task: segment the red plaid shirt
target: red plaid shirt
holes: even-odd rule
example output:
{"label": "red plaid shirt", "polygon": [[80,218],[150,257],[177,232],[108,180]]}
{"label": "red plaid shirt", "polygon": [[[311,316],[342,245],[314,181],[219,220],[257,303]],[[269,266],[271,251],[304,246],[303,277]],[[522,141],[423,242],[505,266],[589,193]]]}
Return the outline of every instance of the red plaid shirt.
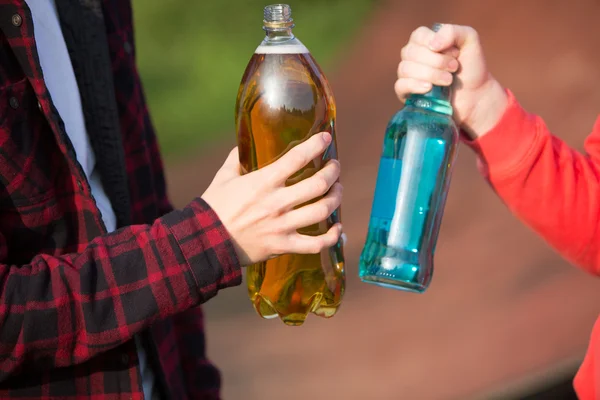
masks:
{"label": "red plaid shirt", "polygon": [[219,399],[220,374],[206,358],[201,304],[226,287],[241,283],[240,267],[228,235],[215,213],[198,197],[184,209],[173,211],[168,201],[158,147],[149,118],[136,66],[130,1],[122,0],[56,0],[63,30],[80,89],[86,124],[104,185],[115,210],[120,229],[108,234],[61,120],[46,89],[38,59],[31,16],[24,0],[0,0],[0,399],[143,399],[134,335],[143,337],[157,375],[163,397],[175,399]]}

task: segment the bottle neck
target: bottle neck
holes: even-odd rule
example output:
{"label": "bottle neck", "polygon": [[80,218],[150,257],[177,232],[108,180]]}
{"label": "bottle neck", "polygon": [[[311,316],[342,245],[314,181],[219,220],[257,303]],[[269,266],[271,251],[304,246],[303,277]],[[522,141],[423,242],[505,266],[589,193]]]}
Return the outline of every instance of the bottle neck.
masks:
{"label": "bottle neck", "polygon": [[264,18],[263,21],[263,28],[266,33],[266,37],[262,44],[270,45],[284,43],[294,39],[292,29],[294,26],[294,22],[291,16],[293,12],[288,4],[273,4],[265,7],[263,11]]}
{"label": "bottle neck", "polygon": [[265,41],[269,42],[274,44],[288,41],[294,39],[295,37],[292,31],[293,26],[285,26],[279,27],[267,26],[266,23],[263,28],[266,34]]}
{"label": "bottle neck", "polygon": [[[413,94],[408,97],[406,102],[406,106],[410,106],[426,110],[432,112],[441,113],[452,117],[453,111],[451,103],[452,91],[451,86],[436,86],[434,85],[430,91],[424,94]],[[443,25],[439,23],[435,23],[432,27],[433,32],[438,32]]]}
{"label": "bottle neck", "polygon": [[406,106],[410,106],[451,116],[453,113],[453,109],[451,105],[451,100],[452,92],[450,87],[446,86],[433,86],[432,90],[424,94],[411,94],[406,101]]}

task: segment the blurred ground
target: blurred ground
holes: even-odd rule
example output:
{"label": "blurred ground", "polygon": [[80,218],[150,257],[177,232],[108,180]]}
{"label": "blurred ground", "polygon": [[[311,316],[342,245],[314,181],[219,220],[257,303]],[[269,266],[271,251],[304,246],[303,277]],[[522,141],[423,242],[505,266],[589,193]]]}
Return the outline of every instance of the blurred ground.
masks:
{"label": "blurred ground", "polygon": [[[418,1],[394,1],[382,2],[337,70],[330,75],[339,107],[339,143],[345,188],[344,223],[350,240],[346,250],[348,281],[345,303],[336,317],[327,321],[312,317],[301,327],[286,327],[276,320],[262,320],[253,313],[244,286],[224,291],[206,305],[209,354],[224,371],[224,399],[433,399],[506,398],[509,392],[543,381],[580,362],[594,321],[600,310],[600,282],[567,265],[511,216],[478,175],[472,153],[462,147],[455,173],[436,256],[436,272],[430,289],[423,295],[407,294],[361,284],[357,278],[357,260],[365,236],[384,128],[398,106],[392,90],[400,48],[414,28],[437,21],[473,25],[480,31],[490,67],[497,78],[513,90],[527,109],[543,116],[556,134],[579,148],[600,109],[600,25],[596,24],[600,3],[589,0],[567,2],[558,0]],[[228,144],[185,162],[168,165],[168,177],[173,200],[180,206],[201,192],[226,156],[233,139],[233,132]]]}

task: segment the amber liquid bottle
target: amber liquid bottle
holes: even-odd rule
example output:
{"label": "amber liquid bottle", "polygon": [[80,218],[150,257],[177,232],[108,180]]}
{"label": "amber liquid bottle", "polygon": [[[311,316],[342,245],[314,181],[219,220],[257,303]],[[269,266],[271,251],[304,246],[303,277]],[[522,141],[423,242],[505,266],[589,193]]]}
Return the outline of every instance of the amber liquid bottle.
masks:
{"label": "amber liquid bottle", "polygon": [[[243,173],[254,171],[275,161],[294,146],[323,131],[329,131],[333,137],[331,145],[321,158],[314,160],[288,180],[285,185],[291,185],[312,175],[323,167],[329,159],[337,159],[335,124],[336,109],[332,91],[325,76],[308,50],[292,33],[293,23],[290,6],[279,4],[265,7],[264,12],[264,28],[266,36],[253,55],[243,75],[237,98],[235,118],[240,161]],[[264,318],[280,317],[286,325],[301,325],[310,312],[323,317],[332,317],[340,305],[344,291],[345,279],[343,250],[341,241],[335,246],[313,255],[287,254],[247,267],[247,281],[249,296],[258,314]],[[301,228],[298,233],[314,236],[326,233],[331,226],[340,221],[339,208],[330,218],[317,224]]]}

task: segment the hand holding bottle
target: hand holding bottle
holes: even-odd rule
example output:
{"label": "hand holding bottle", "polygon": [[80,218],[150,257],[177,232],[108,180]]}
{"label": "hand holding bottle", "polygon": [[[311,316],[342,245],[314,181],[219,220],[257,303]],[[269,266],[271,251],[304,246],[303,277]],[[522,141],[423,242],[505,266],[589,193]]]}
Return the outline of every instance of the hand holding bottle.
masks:
{"label": "hand holding bottle", "polygon": [[507,96],[503,88],[488,71],[477,32],[472,27],[455,25],[443,25],[437,33],[426,27],[421,27],[412,32],[408,43],[401,50],[401,61],[398,67],[398,79],[395,85],[396,94],[402,102],[412,93],[423,94],[431,90],[432,85],[447,86],[454,82],[454,91],[453,104],[455,121],[473,138],[479,137],[491,129],[501,117],[507,105]]}
{"label": "hand holding bottle", "polygon": [[[320,170],[312,176],[288,187],[285,186],[286,180],[315,158],[320,157],[330,144],[332,139],[330,133],[320,133],[294,147],[277,161],[263,168],[241,176],[237,148],[233,150],[202,197],[215,211],[232,237],[242,265],[247,265],[286,253],[315,254],[337,243],[342,232],[340,224],[333,225],[324,235],[310,236],[299,234],[297,229],[317,223],[326,219],[340,206],[342,198],[342,187],[338,180],[340,173],[340,166],[337,160],[331,160]],[[321,199],[311,204],[296,208],[298,206],[323,195]]]}

